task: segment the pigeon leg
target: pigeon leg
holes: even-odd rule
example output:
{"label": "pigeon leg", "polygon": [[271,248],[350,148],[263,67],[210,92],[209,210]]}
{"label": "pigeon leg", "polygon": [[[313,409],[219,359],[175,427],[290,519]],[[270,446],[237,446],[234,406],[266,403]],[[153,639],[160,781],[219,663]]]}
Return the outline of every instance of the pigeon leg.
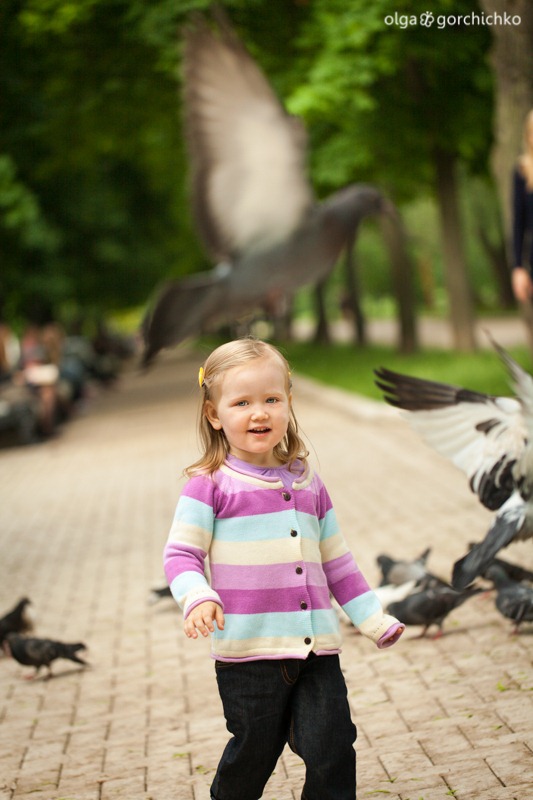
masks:
{"label": "pigeon leg", "polygon": [[409,637],[414,640],[419,639],[425,638],[427,630],[428,630],[429,626],[430,625],[425,625],[421,633],[415,636]]}

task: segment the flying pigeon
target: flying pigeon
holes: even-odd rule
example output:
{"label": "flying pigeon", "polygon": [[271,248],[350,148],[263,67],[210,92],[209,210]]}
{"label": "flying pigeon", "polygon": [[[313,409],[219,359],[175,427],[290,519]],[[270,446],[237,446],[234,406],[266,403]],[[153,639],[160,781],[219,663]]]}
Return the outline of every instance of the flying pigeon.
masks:
{"label": "flying pigeon", "polygon": [[384,393],[386,402],[408,412],[408,421],[423,439],[467,474],[471,490],[476,493],[482,504],[496,513],[493,522],[484,539],[453,565],[452,584],[457,589],[464,588],[485,571],[497,553],[511,543],[533,537],[533,449],[531,444],[533,427],[533,378],[519,366],[504,349],[492,340],[493,345],[510,373],[516,397],[498,397],[467,389],[399,374],[384,368],[376,370],[376,384]]}
{"label": "flying pigeon", "polygon": [[34,678],[42,667],[48,667],[48,678],[52,675],[51,663],[60,658],[69,660],[87,666],[87,662],[80,658],[77,654],[79,650],[87,650],[84,643],[65,643],[48,639],[22,636],[11,632],[6,638],[3,644],[6,654],[22,665],[35,667]]}
{"label": "flying pigeon", "polygon": [[0,618],[0,646],[9,633],[23,633],[32,630],[33,626],[33,622],[28,607],[32,602],[24,596],[16,605],[12,610]]}
{"label": "flying pigeon", "polygon": [[456,608],[472,597],[487,590],[479,587],[469,587],[461,591],[457,591],[450,587],[440,586],[413,592],[402,600],[389,604],[387,612],[396,617],[406,625],[423,625],[423,630],[419,638],[423,638],[431,625],[438,625],[438,631],[434,638],[439,638],[443,632],[442,628],[445,618]]}
{"label": "flying pigeon", "polygon": [[513,633],[518,633],[518,626],[524,622],[533,622],[533,588],[519,582],[512,580],[500,566],[494,564],[488,568],[486,577],[493,582],[497,590],[495,605],[503,616],[510,619],[515,623]]}
{"label": "flying pigeon", "polygon": [[380,586],[391,584],[400,585],[413,580],[417,582],[423,578],[428,574],[426,564],[432,548],[427,548],[416,558],[410,561],[406,560],[397,560],[386,554],[382,554],[377,557],[376,561],[381,570],[382,576]]}
{"label": "flying pigeon", "polygon": [[213,27],[199,14],[184,36],[184,116],[191,175],[193,216],[199,237],[215,268],[174,281],[163,286],[141,324],[145,347],[141,362],[146,367],[160,350],[266,305],[275,306],[302,286],[315,284],[327,278],[343,249],[353,241],[358,224],[364,215],[392,214],[392,204],[372,185],[352,184],[318,204],[306,175],[306,132],[300,119],[287,113],[266,78],[220,10],[214,13],[217,25]]}

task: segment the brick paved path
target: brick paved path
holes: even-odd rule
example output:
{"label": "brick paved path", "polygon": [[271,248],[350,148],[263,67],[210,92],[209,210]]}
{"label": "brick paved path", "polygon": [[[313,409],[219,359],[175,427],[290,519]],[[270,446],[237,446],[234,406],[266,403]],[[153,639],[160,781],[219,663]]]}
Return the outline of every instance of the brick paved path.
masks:
{"label": "brick paved path", "polygon": [[[37,635],[87,642],[91,669],[81,670],[67,661],[56,662],[54,679],[23,680],[24,669],[8,658],[0,659],[0,800],[208,800],[208,790],[226,735],[207,642],[185,640],[177,607],[168,599],[150,607],[147,602],[149,588],[162,583],[161,553],[182,482],[179,471],[196,455],[197,354],[184,351],[161,360],[146,377],[128,371],[117,389],[94,400],[87,414],[71,422],[57,439],[38,446],[0,449],[1,614],[25,593],[33,599]],[[449,616],[441,640],[414,639],[419,629],[410,629],[397,647],[381,652],[346,625],[342,660],[358,732],[358,799],[382,797],[392,800],[531,800],[533,796],[533,673],[533,626],[514,638],[488,596],[475,598]],[[489,516],[469,493],[463,476],[423,445],[387,407],[359,401],[334,391],[319,388],[295,375],[295,403],[302,427],[314,446],[313,456],[332,495],[345,534],[370,582],[379,578],[375,560],[380,551],[411,558],[431,544],[430,568],[448,578],[452,561],[464,552],[467,543],[484,535]],[[303,780],[302,763],[287,749],[265,791],[266,800],[297,800]],[[506,557],[533,566],[533,548],[525,545],[508,549]]]}

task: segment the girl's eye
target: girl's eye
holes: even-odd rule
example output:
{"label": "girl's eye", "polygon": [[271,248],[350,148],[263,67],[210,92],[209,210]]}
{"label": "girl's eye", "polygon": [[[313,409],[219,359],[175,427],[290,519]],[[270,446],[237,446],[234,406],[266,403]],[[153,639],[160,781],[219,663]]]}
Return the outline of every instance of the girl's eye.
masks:
{"label": "girl's eye", "polygon": [[272,397],[270,398],[268,398],[266,402],[269,403],[276,403],[278,402],[278,398]]}
{"label": "girl's eye", "polygon": [[247,405],[247,401],[243,400],[242,401],[238,401],[236,404],[236,406],[245,406]]}

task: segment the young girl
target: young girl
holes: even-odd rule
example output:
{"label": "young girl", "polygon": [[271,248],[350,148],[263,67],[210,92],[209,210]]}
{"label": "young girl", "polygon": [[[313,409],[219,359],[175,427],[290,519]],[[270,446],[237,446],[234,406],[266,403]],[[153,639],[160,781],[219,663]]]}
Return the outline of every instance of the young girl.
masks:
{"label": "young girl", "polygon": [[[356,793],[354,740],[357,732],[351,720],[345,683],[339,663],[341,639],[337,614],[331,605],[330,592],[360,631],[381,648],[395,643],[405,626],[386,614],[358,568],[338,528],[330,498],[318,475],[310,468],[292,408],[290,372],[286,360],[274,346],[251,338],[220,345],[208,358],[198,374],[202,397],[200,428],[203,456],[185,472],[189,479],[182,492],[164,554],[166,575],[173,594],[184,612],[186,636],[210,635],[218,685],[228,729],[232,736],[225,749],[211,787],[212,800],[259,800],[286,742],[305,761],[306,778],[302,796],[306,800],[354,800]],[[205,561],[209,555],[210,581],[206,578]]]}

